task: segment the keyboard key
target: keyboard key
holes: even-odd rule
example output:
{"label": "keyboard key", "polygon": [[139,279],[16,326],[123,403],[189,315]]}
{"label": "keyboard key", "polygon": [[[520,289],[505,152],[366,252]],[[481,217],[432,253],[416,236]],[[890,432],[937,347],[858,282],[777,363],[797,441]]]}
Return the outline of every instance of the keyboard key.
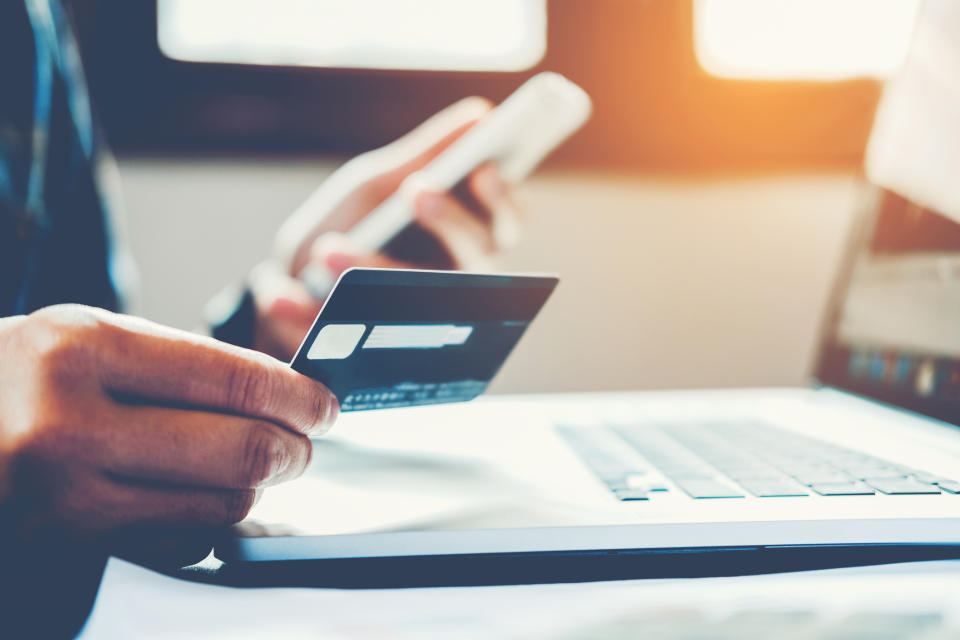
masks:
{"label": "keyboard key", "polygon": [[[902,482],[917,482],[912,478],[903,475],[899,476],[891,476],[871,477],[857,478],[874,487],[874,482],[885,483],[893,482],[897,483]],[[921,482],[919,484],[928,485],[931,483]]]}
{"label": "keyboard key", "polygon": [[726,474],[733,480],[742,486],[752,485],[756,486],[771,485],[785,485],[792,486],[797,484],[784,475],[785,474],[762,474],[752,475]]}
{"label": "keyboard key", "polygon": [[591,471],[595,475],[612,490],[625,489],[630,488],[628,478],[646,473],[646,469],[638,468],[636,464],[628,461],[618,452],[610,450],[609,443],[604,441],[603,437],[608,432],[590,428],[581,428],[566,426],[559,426],[556,431],[576,453]]}
{"label": "keyboard key", "polygon": [[873,478],[876,479],[903,479],[906,475],[904,470],[897,467],[881,465],[855,465],[847,468],[846,471],[852,476],[859,479]]}
{"label": "keyboard key", "polygon": [[742,498],[746,495],[741,491],[727,484],[713,480],[675,480],[679,487],[692,497],[697,499],[718,498]]}
{"label": "keyboard key", "polygon": [[810,471],[798,473],[790,473],[790,475],[800,483],[807,486],[815,484],[839,484],[852,482],[853,478],[845,473],[837,471],[821,470],[823,471]]}
{"label": "keyboard key", "polygon": [[628,501],[649,500],[649,497],[646,491],[639,489],[625,489],[614,491],[615,496],[622,501]]}
{"label": "keyboard key", "polygon": [[901,479],[897,480],[872,480],[868,483],[873,487],[886,494],[895,495],[928,494],[939,494],[940,490],[937,486],[918,482],[910,479]]}
{"label": "keyboard key", "polygon": [[792,497],[807,496],[810,494],[796,485],[782,482],[770,482],[766,483],[748,482],[744,481],[739,484],[756,497]]}
{"label": "keyboard key", "polygon": [[952,494],[960,494],[960,482],[949,480],[942,480],[938,482],[937,486],[942,489]]}
{"label": "keyboard key", "polygon": [[666,483],[660,478],[649,474],[632,474],[626,477],[626,488],[648,491],[667,491]]}
{"label": "keyboard key", "polygon": [[699,470],[675,471],[673,472],[665,471],[670,477],[676,481],[688,481],[692,482],[697,481],[710,481],[714,479],[716,475],[715,471],[708,469],[703,469]]}
{"label": "keyboard key", "polygon": [[949,479],[929,473],[921,471],[916,471],[910,470],[909,475],[920,482],[930,484],[938,484],[942,481],[952,482]]}
{"label": "keyboard key", "polygon": [[627,490],[632,488],[628,482],[623,478],[601,478],[601,479],[611,491]]}
{"label": "keyboard key", "polygon": [[861,482],[848,482],[844,483],[829,483],[815,484],[810,487],[822,496],[866,495],[875,495],[875,490]]}

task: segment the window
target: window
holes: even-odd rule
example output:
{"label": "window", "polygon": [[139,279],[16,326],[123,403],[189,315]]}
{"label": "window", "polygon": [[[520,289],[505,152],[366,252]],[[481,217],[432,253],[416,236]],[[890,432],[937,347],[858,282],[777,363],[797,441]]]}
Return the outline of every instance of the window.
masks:
{"label": "window", "polygon": [[695,0],[694,28],[696,53],[701,65],[709,72],[719,76],[748,79],[835,79],[862,76],[886,77],[896,71],[907,53],[920,0]]}
{"label": "window", "polygon": [[269,0],[157,0],[158,44],[167,57],[186,61],[270,65],[391,69],[496,71],[517,71],[529,68],[541,60],[546,48],[546,0]]}

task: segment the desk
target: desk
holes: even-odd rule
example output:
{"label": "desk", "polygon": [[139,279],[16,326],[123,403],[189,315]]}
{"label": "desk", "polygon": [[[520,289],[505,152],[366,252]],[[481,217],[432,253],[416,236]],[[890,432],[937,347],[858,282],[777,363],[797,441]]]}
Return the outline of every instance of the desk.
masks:
{"label": "desk", "polygon": [[810,626],[842,620],[862,631],[872,625],[923,625],[936,617],[960,634],[960,561],[921,563],[762,576],[605,582],[577,584],[417,589],[342,590],[332,589],[240,589],[191,583],[153,573],[121,561],[110,560],[95,608],[81,637],[87,638],[224,636],[229,637],[491,638],[496,637],[606,637],[631,630],[648,633],[657,626],[657,638],[708,623],[730,629],[749,620],[752,631],[781,629],[799,615]]}

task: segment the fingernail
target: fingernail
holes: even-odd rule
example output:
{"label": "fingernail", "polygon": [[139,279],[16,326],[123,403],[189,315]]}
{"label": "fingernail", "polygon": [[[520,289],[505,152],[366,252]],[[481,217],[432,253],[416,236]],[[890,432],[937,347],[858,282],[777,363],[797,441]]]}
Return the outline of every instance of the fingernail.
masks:
{"label": "fingernail", "polygon": [[425,191],[417,195],[415,204],[417,211],[417,215],[429,218],[435,217],[439,215],[443,208],[443,197],[441,193]]}
{"label": "fingernail", "polygon": [[344,253],[332,252],[325,257],[325,263],[332,272],[338,274],[350,268],[356,261],[355,257]]}

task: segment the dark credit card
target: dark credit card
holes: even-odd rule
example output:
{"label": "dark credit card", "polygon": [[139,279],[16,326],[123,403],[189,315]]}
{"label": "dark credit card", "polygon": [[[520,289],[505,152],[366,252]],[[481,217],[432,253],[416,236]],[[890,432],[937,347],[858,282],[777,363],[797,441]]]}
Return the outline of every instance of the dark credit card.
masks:
{"label": "dark credit card", "polygon": [[467,401],[482,394],[557,285],[558,278],[545,276],[496,275],[434,271],[377,269],[351,269],[342,274],[290,365],[296,370],[325,384],[338,398],[342,412]]}

